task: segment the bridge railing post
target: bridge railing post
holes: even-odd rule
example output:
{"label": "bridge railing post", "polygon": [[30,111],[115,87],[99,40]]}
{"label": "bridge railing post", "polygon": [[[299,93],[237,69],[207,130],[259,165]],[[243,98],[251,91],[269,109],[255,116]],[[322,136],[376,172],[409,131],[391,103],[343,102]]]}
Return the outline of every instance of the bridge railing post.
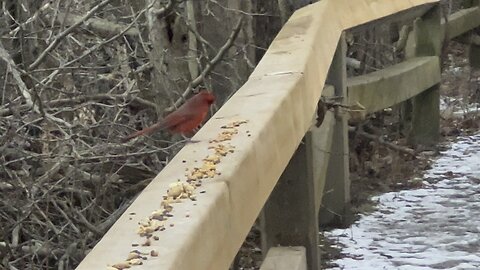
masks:
{"label": "bridge railing post", "polygon": [[318,246],[319,242],[318,233],[318,222],[317,213],[315,210],[315,196],[318,196],[314,186],[312,166],[312,138],[316,136],[309,131],[305,136],[280,178],[266,203],[260,217],[260,222],[262,230],[262,249],[265,254],[272,247],[279,246],[304,246],[306,249],[306,253],[308,269],[314,270],[319,269],[320,263],[320,259]]}
{"label": "bridge railing post", "polygon": [[[260,216],[260,220],[262,232],[262,248],[265,253],[273,246],[306,246],[306,252],[308,269],[320,269],[319,236],[319,222],[327,223],[337,219],[339,215],[342,217],[350,201],[350,190],[348,144],[348,126],[346,114],[337,111],[334,120],[331,113],[327,112],[321,128],[313,127],[307,133],[282,175],[266,203]],[[345,35],[342,34],[330,68],[327,84],[335,86],[334,93],[324,93],[325,96],[333,96],[337,102],[346,104],[346,48]]]}
{"label": "bridge railing post", "polygon": [[[473,42],[473,39],[471,35],[470,37],[470,41],[468,53],[469,57],[469,63],[472,69],[473,68],[480,69],[480,44],[477,43],[479,42]],[[480,7],[480,0],[464,0],[462,4],[462,8]],[[477,37],[479,36],[474,33],[469,34],[474,35]]]}
{"label": "bridge railing post", "polygon": [[[348,129],[348,119],[346,114],[342,112],[342,108],[337,108],[335,115],[335,122],[331,147],[330,156],[322,202],[319,215],[319,224],[324,225],[335,223],[341,223],[345,221],[345,215],[348,212],[350,200],[350,185],[349,162]],[[334,86],[336,101],[346,105],[347,100],[347,92],[346,53],[347,47],[345,39],[345,33],[342,33],[331,65],[329,71],[326,83]]]}
{"label": "bridge railing post", "polygon": [[[262,249],[265,255],[271,247],[282,246],[302,246],[306,248],[306,256],[308,269],[315,270],[320,268],[319,229],[319,210],[321,206],[324,187],[327,180],[328,167],[333,167],[329,160],[331,156],[331,148],[335,132],[339,132],[339,123],[346,128],[346,119],[335,119],[332,112],[326,112],[320,127],[313,125],[305,135],[301,143],[294,154],[264,206],[260,216],[260,225],[262,232]],[[348,174],[348,159],[344,154],[345,148],[343,144],[340,148],[334,147],[334,151],[341,151],[336,160],[340,159],[347,162],[346,167],[337,166],[330,170],[331,178],[331,188],[339,189],[335,196],[344,196],[349,193],[344,181],[345,169]],[[339,94],[334,92],[333,86],[328,85],[323,90],[322,95],[329,99]],[[334,66],[338,65],[338,60],[334,60]],[[339,168],[341,172],[334,172]],[[337,187],[337,180],[341,182]],[[342,143],[346,137],[342,137]],[[332,199],[333,204],[337,203]],[[335,204],[329,207],[336,207]],[[344,35],[342,39],[344,44]],[[337,55],[346,55],[341,53]]]}
{"label": "bridge railing post", "polygon": [[[411,127],[407,137],[410,144],[417,145],[433,145],[439,140],[440,118],[440,111],[439,107],[440,99],[440,89],[438,84],[411,99],[412,108],[411,121]],[[440,56],[442,48],[441,13],[441,9],[439,4],[437,4],[420,18],[416,19],[414,23],[414,29],[409,37],[411,46],[408,46],[406,54],[410,57],[435,56]]]}
{"label": "bridge railing post", "polygon": [[[305,247],[305,252],[308,269],[315,270],[320,268],[319,231],[318,216],[330,154],[330,147],[332,142],[334,118],[332,112],[326,112],[320,127],[313,125],[305,135],[301,143],[294,154],[267,201],[260,215],[260,224],[262,232],[262,250],[265,256],[273,246],[300,246]],[[333,87],[327,85],[323,90],[322,95],[328,98],[333,96]],[[280,269],[288,269],[286,266]]]}
{"label": "bridge railing post", "polygon": [[480,4],[480,0],[463,0],[462,3],[462,7],[464,8],[468,8],[476,6],[479,6]]}

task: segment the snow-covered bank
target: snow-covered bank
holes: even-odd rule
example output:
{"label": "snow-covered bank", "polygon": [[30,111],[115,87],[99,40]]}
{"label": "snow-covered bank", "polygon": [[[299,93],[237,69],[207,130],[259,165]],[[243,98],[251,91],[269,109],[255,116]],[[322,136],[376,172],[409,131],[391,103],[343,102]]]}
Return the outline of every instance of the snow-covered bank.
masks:
{"label": "snow-covered bank", "polygon": [[451,149],[444,152],[432,165],[431,169],[424,174],[424,187],[419,189],[388,193],[372,198],[379,202],[376,211],[365,215],[348,229],[338,229],[325,233],[326,237],[338,242],[343,249],[344,258],[334,261],[339,267],[330,269],[406,269],[410,270],[423,269],[480,269],[480,134],[473,136],[463,137],[453,144]]}

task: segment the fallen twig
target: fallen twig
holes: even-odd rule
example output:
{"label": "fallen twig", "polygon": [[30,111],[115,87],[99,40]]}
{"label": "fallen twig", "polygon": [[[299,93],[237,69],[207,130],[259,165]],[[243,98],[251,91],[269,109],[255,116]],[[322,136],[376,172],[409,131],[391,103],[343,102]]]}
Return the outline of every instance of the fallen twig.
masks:
{"label": "fallen twig", "polygon": [[402,153],[410,155],[414,157],[418,158],[416,154],[415,150],[412,149],[404,146],[397,145],[393,143],[385,141],[383,137],[370,134],[362,130],[358,130],[354,128],[352,130],[352,127],[349,131],[368,139],[371,140],[375,141],[389,148]]}

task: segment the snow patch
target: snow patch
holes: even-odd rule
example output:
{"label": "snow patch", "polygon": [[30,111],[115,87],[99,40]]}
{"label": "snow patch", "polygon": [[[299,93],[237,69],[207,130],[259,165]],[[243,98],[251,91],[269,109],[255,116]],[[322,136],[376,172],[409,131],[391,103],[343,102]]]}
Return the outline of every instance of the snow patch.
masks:
{"label": "snow patch", "polygon": [[480,144],[480,134],[473,136],[463,137],[448,150],[442,153],[441,157],[433,164],[432,168],[424,174],[424,187],[420,189],[386,193],[371,199],[379,202],[376,212],[364,215],[348,229],[336,229],[325,233],[326,237],[339,243],[345,257],[332,262],[339,266],[331,269],[406,269],[410,270],[433,269],[480,269]]}

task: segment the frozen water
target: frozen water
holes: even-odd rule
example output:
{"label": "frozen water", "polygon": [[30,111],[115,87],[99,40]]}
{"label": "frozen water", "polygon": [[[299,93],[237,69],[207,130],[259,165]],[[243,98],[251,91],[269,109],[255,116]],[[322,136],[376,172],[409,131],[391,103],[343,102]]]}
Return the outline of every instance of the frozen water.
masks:
{"label": "frozen water", "polygon": [[424,187],[420,189],[387,193],[371,199],[379,202],[375,212],[364,215],[348,229],[336,229],[329,232],[325,232],[325,236],[337,242],[345,257],[332,262],[340,266],[332,269],[406,269],[410,270],[433,269],[480,269],[480,134],[473,136],[464,137],[452,145],[451,149],[443,152],[441,156],[424,175]]}

